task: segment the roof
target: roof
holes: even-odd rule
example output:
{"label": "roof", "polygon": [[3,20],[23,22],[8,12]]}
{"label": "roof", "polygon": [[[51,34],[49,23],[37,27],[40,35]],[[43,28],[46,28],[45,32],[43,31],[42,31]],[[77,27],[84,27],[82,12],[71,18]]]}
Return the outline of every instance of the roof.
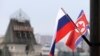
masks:
{"label": "roof", "polygon": [[20,21],[29,20],[29,16],[21,9],[19,9],[19,10],[13,13],[10,17],[10,18],[14,18]]}

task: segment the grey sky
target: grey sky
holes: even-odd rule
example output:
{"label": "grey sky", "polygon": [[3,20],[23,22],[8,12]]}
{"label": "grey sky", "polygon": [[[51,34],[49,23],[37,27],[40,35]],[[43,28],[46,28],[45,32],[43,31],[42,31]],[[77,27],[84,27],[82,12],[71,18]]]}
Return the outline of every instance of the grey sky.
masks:
{"label": "grey sky", "polygon": [[79,14],[82,9],[84,10],[88,19],[89,19],[89,0],[0,0],[0,35],[4,35],[7,29],[10,17],[12,14],[21,8],[30,18],[31,24],[34,28],[34,32],[37,33],[44,34],[48,34],[53,35],[54,29],[56,18],[59,8],[63,7],[65,9],[66,13],[68,13],[73,20],[76,21],[77,18]]}

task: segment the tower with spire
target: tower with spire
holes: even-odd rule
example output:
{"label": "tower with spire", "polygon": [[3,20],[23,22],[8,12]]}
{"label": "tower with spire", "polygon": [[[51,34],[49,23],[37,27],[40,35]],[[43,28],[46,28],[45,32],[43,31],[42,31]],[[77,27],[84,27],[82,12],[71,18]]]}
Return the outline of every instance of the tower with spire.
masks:
{"label": "tower with spire", "polygon": [[[31,40],[32,43],[36,44],[36,41],[34,35],[33,29],[31,25],[29,19],[28,21],[29,18],[21,9],[19,10],[12,15],[11,16],[10,22],[8,27],[7,30],[5,38],[7,44],[8,43],[16,43],[20,44],[18,43],[22,44],[26,44],[30,43]],[[33,41],[34,42],[32,42],[32,41]]]}
{"label": "tower with spire", "polygon": [[[3,40],[2,45],[0,45],[0,49],[4,50],[2,52],[4,56],[8,56],[6,55],[10,56],[24,56],[29,55],[30,56],[34,56],[38,55],[39,56],[40,52],[40,50],[41,46],[37,44],[35,38],[34,33],[34,29],[31,25],[29,19],[29,18],[25,12],[22,10],[20,9],[14,13],[10,16],[10,22],[9,22],[7,30]],[[5,55],[6,52],[8,54]],[[2,47],[4,48],[1,48]]]}

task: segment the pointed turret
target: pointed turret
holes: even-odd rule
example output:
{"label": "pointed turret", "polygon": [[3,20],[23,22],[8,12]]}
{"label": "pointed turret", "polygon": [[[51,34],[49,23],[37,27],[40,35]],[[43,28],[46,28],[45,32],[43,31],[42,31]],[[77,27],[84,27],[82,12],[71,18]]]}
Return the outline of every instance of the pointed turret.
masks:
{"label": "pointed turret", "polygon": [[25,44],[31,43],[36,44],[36,41],[34,35],[33,28],[32,28],[29,20],[27,19],[29,19],[27,15],[20,9],[20,10],[14,13],[11,17],[11,19],[7,30],[5,38],[7,44],[8,43],[16,43],[20,44],[18,43]]}

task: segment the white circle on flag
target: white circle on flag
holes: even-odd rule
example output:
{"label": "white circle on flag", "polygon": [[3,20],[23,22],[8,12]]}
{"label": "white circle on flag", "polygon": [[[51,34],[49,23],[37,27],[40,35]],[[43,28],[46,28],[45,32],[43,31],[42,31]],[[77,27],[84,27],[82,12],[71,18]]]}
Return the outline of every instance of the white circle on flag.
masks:
{"label": "white circle on flag", "polygon": [[[80,22],[76,23],[76,25],[80,31],[80,32],[84,32],[85,30],[85,25],[84,21],[78,21]],[[79,32],[76,28],[75,31],[79,33]]]}

